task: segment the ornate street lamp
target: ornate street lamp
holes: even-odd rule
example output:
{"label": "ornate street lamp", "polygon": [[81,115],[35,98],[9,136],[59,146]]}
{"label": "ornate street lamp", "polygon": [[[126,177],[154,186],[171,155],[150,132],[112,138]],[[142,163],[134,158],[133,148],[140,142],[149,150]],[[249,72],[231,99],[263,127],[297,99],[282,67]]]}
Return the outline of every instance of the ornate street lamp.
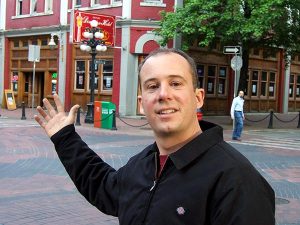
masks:
{"label": "ornate street lamp", "polygon": [[94,101],[95,79],[95,60],[97,53],[97,51],[101,51],[103,52],[107,50],[107,47],[105,46],[105,42],[103,41],[104,35],[101,29],[97,27],[99,23],[95,20],[91,20],[93,21],[90,21],[91,28],[87,28],[83,34],[83,37],[87,40],[83,40],[80,46],[80,50],[84,51],[89,52],[92,58],[91,63],[90,89],[91,90],[90,95],[90,101],[87,105],[87,111],[88,109],[85,119],[85,123],[94,123]]}

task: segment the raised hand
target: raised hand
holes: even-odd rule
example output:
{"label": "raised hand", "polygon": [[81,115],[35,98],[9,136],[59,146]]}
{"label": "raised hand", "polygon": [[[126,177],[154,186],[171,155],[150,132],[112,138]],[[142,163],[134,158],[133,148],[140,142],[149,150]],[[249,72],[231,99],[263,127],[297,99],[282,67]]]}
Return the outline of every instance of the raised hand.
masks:
{"label": "raised hand", "polygon": [[70,112],[67,116],[66,114],[63,105],[60,100],[57,94],[53,94],[55,95],[53,96],[57,109],[57,111],[55,110],[47,99],[43,99],[44,106],[46,107],[47,111],[48,112],[44,111],[42,107],[38,106],[37,109],[40,115],[35,115],[34,118],[40,125],[45,131],[49,137],[50,137],[56,133],[64,127],[71,124],[74,124],[75,120],[75,116],[77,111],[79,107],[79,105],[75,105],[71,108]]}

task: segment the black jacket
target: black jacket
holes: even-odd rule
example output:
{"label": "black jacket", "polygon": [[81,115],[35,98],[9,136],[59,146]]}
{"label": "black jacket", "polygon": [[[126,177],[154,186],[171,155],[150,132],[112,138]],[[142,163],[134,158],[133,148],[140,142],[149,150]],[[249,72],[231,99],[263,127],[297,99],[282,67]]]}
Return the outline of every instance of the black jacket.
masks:
{"label": "black jacket", "polygon": [[202,121],[200,125],[203,133],[191,141],[176,152],[170,155],[159,179],[155,177],[157,165],[158,150],[155,143],[149,146],[141,152],[130,159],[128,163],[117,171],[106,163],[84,143],[76,132],[73,125],[67,126],[51,137],[59,157],[77,188],[86,199],[104,213],[118,217],[121,225],[210,225],[275,225],[275,203],[274,192],[270,186],[244,156],[224,141],[221,127]]}

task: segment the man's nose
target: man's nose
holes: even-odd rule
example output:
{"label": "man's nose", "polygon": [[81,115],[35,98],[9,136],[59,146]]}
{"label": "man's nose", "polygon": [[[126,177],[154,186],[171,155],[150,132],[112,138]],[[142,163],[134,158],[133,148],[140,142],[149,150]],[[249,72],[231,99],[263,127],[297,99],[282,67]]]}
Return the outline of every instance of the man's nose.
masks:
{"label": "man's nose", "polygon": [[167,84],[161,84],[160,88],[159,89],[159,100],[162,100],[169,99],[171,95],[171,90],[169,85]]}

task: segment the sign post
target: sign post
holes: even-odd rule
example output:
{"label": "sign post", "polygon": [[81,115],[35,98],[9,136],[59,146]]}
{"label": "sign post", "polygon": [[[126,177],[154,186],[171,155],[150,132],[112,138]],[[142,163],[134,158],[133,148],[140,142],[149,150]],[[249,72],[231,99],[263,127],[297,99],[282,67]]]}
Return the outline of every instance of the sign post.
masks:
{"label": "sign post", "polygon": [[40,60],[40,46],[36,45],[29,45],[28,57],[28,61],[34,62],[33,63],[33,71],[32,88],[32,115],[33,117],[34,100],[34,96],[35,80],[35,74],[36,62],[39,62]]}
{"label": "sign post", "polygon": [[242,47],[240,46],[224,46],[223,51],[224,54],[232,54],[236,55],[231,59],[231,68],[235,71],[234,86],[234,97],[236,96],[237,88],[238,88],[239,78],[240,69],[241,69],[243,63],[241,55],[242,51]]}

